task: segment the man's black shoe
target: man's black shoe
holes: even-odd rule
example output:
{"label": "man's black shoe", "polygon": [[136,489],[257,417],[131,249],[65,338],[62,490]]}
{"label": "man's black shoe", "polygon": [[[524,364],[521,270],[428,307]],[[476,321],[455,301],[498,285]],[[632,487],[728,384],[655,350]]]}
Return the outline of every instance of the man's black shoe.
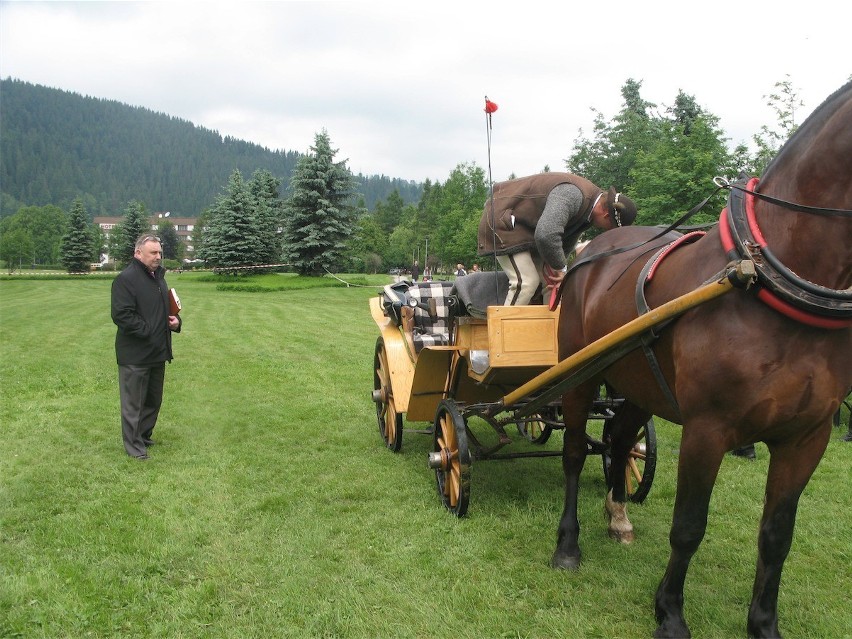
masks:
{"label": "man's black shoe", "polygon": [[151,446],[155,444],[156,443],[154,440],[150,439],[143,439],[143,443],[147,446]]}
{"label": "man's black shoe", "polygon": [[142,455],[137,455],[133,458],[139,461],[144,461],[149,459],[149,456],[146,454],[140,454]]}

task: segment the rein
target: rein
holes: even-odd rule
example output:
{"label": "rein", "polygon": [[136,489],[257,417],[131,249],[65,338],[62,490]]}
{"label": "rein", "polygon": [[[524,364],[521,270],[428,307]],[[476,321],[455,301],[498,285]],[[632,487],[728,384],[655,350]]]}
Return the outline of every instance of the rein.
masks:
{"label": "rein", "polygon": [[[736,189],[762,200],[788,209],[811,214],[826,216],[837,216],[841,217],[852,216],[852,210],[848,209],[840,209],[820,207],[813,207],[791,202],[777,198],[755,191],[743,186],[740,182],[731,183],[721,177],[716,177],[713,181],[719,188]],[[748,184],[757,183],[757,178],[753,178]]]}
{"label": "rein", "polygon": [[757,297],[772,308],[801,323],[825,329],[840,329],[852,326],[852,289],[837,290],[821,286],[799,277],[779,260],[768,247],[757,225],[753,207],[756,198],[788,209],[814,215],[852,217],[852,210],[809,206],[791,202],[755,191],[758,179],[742,177],[736,182],[730,182],[721,176],[712,179],[717,188],[705,199],[663,230],[647,240],[581,257],[572,263],[561,284],[558,299],[570,273],[585,264],[644,246],[681,227],[683,223],[703,208],[713,196],[723,189],[729,190],[728,205],[722,212],[719,225],[722,244],[730,259],[741,258],[754,260],[758,275]]}
{"label": "rein", "polygon": [[579,258],[573,261],[563,279],[563,285],[569,274],[584,264],[634,249],[649,244],[662,237],[668,233],[681,227],[682,224],[705,207],[704,206],[721,190],[726,187],[716,182],[717,177],[713,182],[718,187],[701,202],[695,206],[663,230],[651,238],[644,241]]}

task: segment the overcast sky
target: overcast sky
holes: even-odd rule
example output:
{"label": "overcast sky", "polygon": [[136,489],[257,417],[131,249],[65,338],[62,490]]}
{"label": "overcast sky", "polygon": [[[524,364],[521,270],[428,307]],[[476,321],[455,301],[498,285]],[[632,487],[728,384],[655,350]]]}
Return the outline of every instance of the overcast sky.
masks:
{"label": "overcast sky", "polygon": [[850,77],[852,66],[847,30],[852,11],[842,3],[819,0],[792,4],[775,1],[727,2],[620,2],[397,2],[0,2],[0,76],[146,108],[273,149],[307,152],[317,133],[326,128],[338,155],[354,173],[444,182],[459,163],[470,162],[489,169],[489,151],[484,96],[498,104],[491,133],[490,164],[493,180],[539,172],[545,166],[561,171],[581,128],[589,137],[595,108],[609,120],[622,108],[620,89],[629,78],[642,82],[641,97],[665,110],[681,90],[695,97],[699,105],[720,118],[720,126],[733,143],[747,141],[763,126],[778,122],[764,97],[775,90],[774,83],[789,79],[805,104],[795,119],[798,123]]}

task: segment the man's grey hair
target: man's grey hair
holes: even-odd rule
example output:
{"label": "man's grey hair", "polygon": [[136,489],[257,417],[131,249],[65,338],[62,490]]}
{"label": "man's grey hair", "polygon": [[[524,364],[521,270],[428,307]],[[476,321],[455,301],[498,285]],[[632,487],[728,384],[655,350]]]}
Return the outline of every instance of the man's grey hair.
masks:
{"label": "man's grey hair", "polygon": [[135,246],[135,250],[140,250],[145,243],[153,241],[159,243],[161,242],[160,238],[152,234],[142,234],[136,241]]}

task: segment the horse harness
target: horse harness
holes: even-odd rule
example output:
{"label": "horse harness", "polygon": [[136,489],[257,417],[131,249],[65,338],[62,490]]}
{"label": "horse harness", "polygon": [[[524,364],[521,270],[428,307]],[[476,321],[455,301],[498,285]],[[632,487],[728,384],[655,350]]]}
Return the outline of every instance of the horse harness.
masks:
{"label": "horse harness", "polygon": [[776,257],[768,246],[758,226],[754,210],[754,199],[759,198],[787,208],[813,214],[833,216],[851,216],[852,211],[839,209],[822,209],[789,203],[756,192],[758,177],[748,179],[747,185],[743,179],[731,185],[727,206],[722,212],[719,225],[722,245],[729,259],[746,258],[754,261],[758,275],[757,298],[773,309],[801,323],[823,329],[841,329],[852,326],[852,289],[838,290],[821,286],[799,277]]}
{"label": "horse harness", "polygon": [[[729,260],[748,259],[754,262],[758,277],[757,283],[752,289],[759,300],[788,317],[807,325],[825,329],[840,329],[852,326],[852,289],[838,290],[823,287],[801,278],[783,264],[770,250],[758,227],[754,213],[754,199],[760,198],[788,208],[814,214],[838,216],[852,215],[852,211],[840,209],[822,209],[789,203],[755,192],[759,178],[742,178],[732,185],[717,178],[714,182],[721,188],[729,188],[728,206],[722,210],[719,224],[722,244]],[[651,311],[645,296],[645,287],[653,277],[662,260],[679,247],[694,242],[705,235],[705,231],[692,231],[663,246],[648,260],[639,275],[635,290],[635,302],[640,316]],[[661,330],[675,320],[671,319],[649,331],[641,340],[641,346],[654,376],[667,400],[679,417],[680,411],[676,398],[664,376],[652,348]]]}
{"label": "horse harness", "polygon": [[[645,296],[645,287],[652,279],[661,261],[679,247],[694,242],[705,235],[706,231],[694,231],[684,235],[660,248],[646,263],[639,275],[635,290],[635,299],[638,315],[643,315],[651,311]],[[674,321],[674,318],[656,326],[648,331],[641,339],[641,346],[654,376],[667,400],[680,419],[680,412],[676,398],[664,376],[651,346],[658,339],[660,331]]]}

